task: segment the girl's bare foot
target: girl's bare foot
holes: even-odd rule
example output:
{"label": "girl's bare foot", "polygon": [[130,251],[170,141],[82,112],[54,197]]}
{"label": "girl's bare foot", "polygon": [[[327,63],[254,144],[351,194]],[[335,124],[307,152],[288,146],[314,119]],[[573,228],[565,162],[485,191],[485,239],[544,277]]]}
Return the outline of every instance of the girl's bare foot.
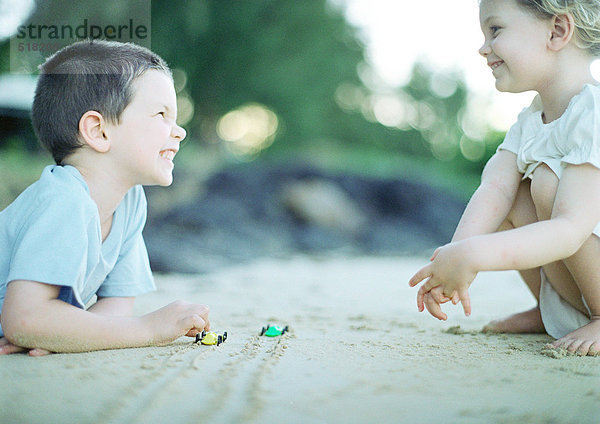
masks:
{"label": "girl's bare foot", "polygon": [[544,333],[545,329],[543,324],[539,307],[537,306],[529,310],[509,316],[500,320],[492,321],[483,328],[482,332],[497,333]]}
{"label": "girl's bare foot", "polygon": [[555,348],[563,348],[568,350],[569,352],[578,354],[583,356],[587,355],[592,356],[596,356],[600,355],[600,317],[594,317],[589,323],[582,327],[553,342],[551,346]]}

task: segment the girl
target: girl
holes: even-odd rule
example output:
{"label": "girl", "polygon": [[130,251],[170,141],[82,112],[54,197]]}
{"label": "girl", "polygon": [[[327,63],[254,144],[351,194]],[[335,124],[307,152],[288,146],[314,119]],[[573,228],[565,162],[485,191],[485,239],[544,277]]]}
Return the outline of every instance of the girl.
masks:
{"label": "girl", "polygon": [[461,303],[467,317],[471,311],[468,288],[479,271],[517,269],[539,303],[535,308],[488,324],[484,330],[500,332],[546,332],[558,340],[551,345],[584,355],[600,355],[600,89],[590,73],[591,62],[600,55],[600,0],[480,0],[480,23],[485,39],[479,51],[492,71],[497,89],[504,92],[519,92],[535,90],[538,94],[530,106],[524,110],[484,169],[481,184],[470,201],[458,225],[451,243],[436,249],[429,264],[416,273],[409,282],[411,287],[425,281],[418,291],[417,302],[420,312],[426,309],[438,319],[447,319],[440,306],[444,302]]}

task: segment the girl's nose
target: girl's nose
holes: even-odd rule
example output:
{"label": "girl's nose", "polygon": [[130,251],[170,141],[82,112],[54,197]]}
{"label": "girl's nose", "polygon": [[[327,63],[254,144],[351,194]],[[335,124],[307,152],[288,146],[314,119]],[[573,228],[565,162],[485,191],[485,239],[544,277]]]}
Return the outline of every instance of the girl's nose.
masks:
{"label": "girl's nose", "polygon": [[479,49],[479,54],[484,57],[487,57],[491,51],[491,49],[488,42],[486,40]]}

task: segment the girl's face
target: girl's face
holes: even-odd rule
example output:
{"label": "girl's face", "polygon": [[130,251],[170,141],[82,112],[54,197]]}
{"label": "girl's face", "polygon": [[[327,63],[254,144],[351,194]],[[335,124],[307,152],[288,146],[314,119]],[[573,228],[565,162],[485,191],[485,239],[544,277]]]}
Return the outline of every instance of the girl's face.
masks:
{"label": "girl's face", "polygon": [[513,0],[482,0],[480,6],[480,23],[485,39],[484,43],[478,52],[486,59],[496,81],[496,87],[499,91],[508,92],[521,92],[531,90],[539,91],[548,81],[552,68],[547,48],[547,42],[551,35],[550,21],[542,20],[525,10]]}

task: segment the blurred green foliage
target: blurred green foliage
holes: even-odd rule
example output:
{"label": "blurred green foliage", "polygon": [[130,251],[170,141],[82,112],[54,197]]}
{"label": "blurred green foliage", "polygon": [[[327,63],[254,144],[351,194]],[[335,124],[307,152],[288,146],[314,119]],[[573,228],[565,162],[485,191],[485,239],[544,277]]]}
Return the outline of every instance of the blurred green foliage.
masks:
{"label": "blurred green foliage", "polygon": [[[398,162],[398,167],[421,163],[421,170],[437,166],[471,178],[479,173],[504,134],[487,131],[475,139],[466,136],[462,122],[468,99],[468,89],[460,74],[437,75],[422,64],[416,64],[408,84],[385,94],[400,99],[413,116],[408,124],[386,126],[379,122],[373,110],[378,94],[365,86],[364,76],[359,77],[359,70],[365,67],[364,47],[355,29],[346,22],[342,12],[326,0],[255,0],[239,1],[205,0],[176,1],[154,0],[151,4],[152,49],[166,59],[174,70],[180,96],[192,100],[194,114],[185,126],[188,131],[188,143],[216,151],[223,144],[217,133],[217,124],[223,115],[246,104],[255,103],[263,105],[277,115],[278,129],[271,147],[261,154],[263,158],[299,157],[304,153],[312,158],[317,151],[326,156],[321,163],[335,164],[336,151],[353,168],[360,168],[356,161],[369,163],[375,173],[379,167],[371,158],[407,158]],[[103,2],[84,0],[75,4],[69,0],[39,0],[37,9],[28,21],[45,22],[69,22],[70,17],[107,14],[116,20],[132,17],[133,3],[109,0]],[[8,41],[0,44],[0,72],[8,71]],[[348,88],[354,97],[354,105],[340,104],[340,87]],[[0,127],[0,149],[3,143]]]}
{"label": "blurred green foliage", "polygon": [[[258,0],[239,2],[225,2],[218,0],[208,0],[200,2],[189,2],[176,9],[168,2],[153,1],[153,49],[163,56],[173,67],[183,68],[187,73],[189,90],[197,110],[195,119],[190,126],[192,132],[207,140],[214,139],[214,124],[222,115],[239,106],[251,102],[263,104],[275,112],[283,126],[272,149],[287,148],[318,140],[339,139],[351,144],[385,136],[383,129],[344,113],[336,103],[334,96],[337,88],[343,83],[361,84],[356,71],[358,64],[364,60],[363,49],[355,34],[355,30],[347,24],[340,11],[331,8],[325,0]],[[166,38],[155,34],[170,34]]]}

